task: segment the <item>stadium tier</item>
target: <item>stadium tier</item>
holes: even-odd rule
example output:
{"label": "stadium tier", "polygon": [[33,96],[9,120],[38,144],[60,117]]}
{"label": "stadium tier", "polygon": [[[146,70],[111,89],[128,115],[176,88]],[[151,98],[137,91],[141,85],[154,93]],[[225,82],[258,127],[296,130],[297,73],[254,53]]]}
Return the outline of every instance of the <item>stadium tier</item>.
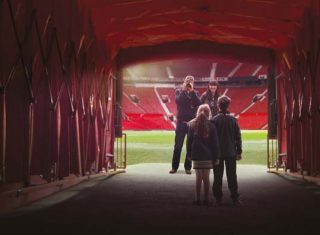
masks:
{"label": "stadium tier", "polygon": [[126,109],[125,113],[145,113],[145,112],[138,104],[133,101],[130,97],[131,94],[129,94],[125,92],[123,92],[122,105]]}
{"label": "stadium tier", "polygon": [[[124,86],[122,103],[123,119],[123,130],[174,130],[175,126],[175,116],[176,112],[175,95],[175,89],[172,87],[146,87]],[[266,87],[224,87],[220,89],[221,93],[229,96],[232,100],[230,111],[238,119],[241,129],[247,129],[251,130],[258,129],[266,129],[268,117],[267,110],[267,92]],[[205,87],[198,87],[197,89],[201,95],[206,89]]]}
{"label": "stadium tier", "polygon": [[166,103],[165,104],[167,107],[170,113],[175,114],[176,112],[175,94],[175,88],[157,88],[157,90],[161,97],[162,96],[168,96],[168,99]]}
{"label": "stadium tier", "polygon": [[268,125],[267,127],[268,116],[267,113],[246,113],[239,115],[238,120],[239,125],[241,129],[250,130],[257,130],[261,129],[263,130],[267,129]]}
{"label": "stadium tier", "polygon": [[228,77],[233,70],[234,70],[238,63],[236,62],[223,62],[223,64],[221,63],[220,62],[216,68],[215,75],[217,77]]}
{"label": "stadium tier", "polygon": [[[127,96],[132,102],[133,103],[138,107],[136,111],[127,110],[123,103],[123,107],[125,108],[125,112],[132,113],[139,113],[139,110],[143,110],[142,114],[143,113],[162,114],[166,114],[165,110],[163,108],[160,104],[159,97],[158,97],[154,87],[138,87],[124,86],[124,90],[123,93],[128,95]],[[132,105],[129,106],[132,107]]]}
{"label": "stadium tier", "polygon": [[241,63],[235,68],[239,68],[234,72],[234,77],[247,77],[248,75],[253,76],[255,76],[258,72],[263,66],[261,66],[253,64],[243,64]]}
{"label": "stadium tier", "polygon": [[124,130],[172,130],[175,128],[174,127],[165,115],[159,114],[150,114],[152,113],[146,114],[136,114],[128,113],[127,112],[126,117],[123,121],[122,125]]}
{"label": "stadium tier", "polygon": [[[230,108],[230,112],[235,114],[236,116],[238,115],[245,110],[248,106],[252,104],[252,100],[255,95],[260,94],[264,92],[266,88],[262,87],[231,87],[233,88],[228,88],[227,92],[224,94],[230,97],[232,101],[231,104]],[[267,112],[267,110],[264,111]]]}

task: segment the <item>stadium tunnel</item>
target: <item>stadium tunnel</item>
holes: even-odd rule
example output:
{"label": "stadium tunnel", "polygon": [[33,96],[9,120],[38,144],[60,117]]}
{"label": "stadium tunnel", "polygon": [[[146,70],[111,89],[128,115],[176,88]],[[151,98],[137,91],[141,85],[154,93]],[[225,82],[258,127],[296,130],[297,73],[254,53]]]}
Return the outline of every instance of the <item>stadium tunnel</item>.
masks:
{"label": "stadium tunnel", "polygon": [[[1,77],[0,108],[0,152],[0,189],[6,199],[6,192],[20,192],[16,189],[26,188],[68,180],[79,181],[85,177],[98,175],[113,164],[115,138],[122,136],[121,115],[122,81],[121,68],[140,62],[161,59],[193,57],[198,56],[221,59],[231,59],[246,63],[256,63],[268,66],[268,95],[269,105],[268,138],[277,140],[277,156],[286,160],[286,170],[312,177],[320,177],[320,151],[318,141],[320,134],[319,80],[320,76],[320,4],[318,0],[231,0],[191,1],[97,0],[44,1],[40,0],[0,0],[0,73]],[[44,194],[53,193],[53,189]]]}

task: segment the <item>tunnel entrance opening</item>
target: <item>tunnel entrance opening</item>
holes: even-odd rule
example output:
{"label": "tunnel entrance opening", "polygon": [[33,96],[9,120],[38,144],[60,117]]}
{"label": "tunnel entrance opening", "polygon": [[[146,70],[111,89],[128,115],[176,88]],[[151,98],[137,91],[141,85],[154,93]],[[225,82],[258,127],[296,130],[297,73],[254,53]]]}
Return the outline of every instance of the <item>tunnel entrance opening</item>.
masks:
{"label": "tunnel entrance opening", "polygon": [[[276,140],[268,142],[268,131],[268,67],[262,64],[244,63],[233,60],[222,60],[199,56],[158,60],[154,60],[150,62],[134,63],[123,68],[121,72],[122,78],[122,103],[121,107],[122,117],[122,127],[127,139],[126,154],[127,164],[166,162],[170,168],[174,144],[176,116],[175,90],[180,87],[186,75],[190,74],[195,77],[195,88],[200,95],[207,90],[209,81],[218,80],[220,94],[228,95],[232,101],[230,111],[238,120],[244,140],[244,164],[258,164],[270,167],[277,166]],[[184,161],[186,151],[184,146],[179,160]]]}

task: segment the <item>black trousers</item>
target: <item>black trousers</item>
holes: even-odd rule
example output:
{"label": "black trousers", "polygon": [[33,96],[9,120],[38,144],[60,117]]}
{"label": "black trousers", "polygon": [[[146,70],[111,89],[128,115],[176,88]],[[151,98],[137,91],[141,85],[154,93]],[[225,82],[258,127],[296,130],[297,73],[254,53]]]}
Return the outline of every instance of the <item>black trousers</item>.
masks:
{"label": "black trousers", "polygon": [[238,188],[236,169],[236,161],[235,157],[230,157],[232,158],[220,159],[220,164],[216,166],[214,166],[213,170],[214,176],[214,180],[212,189],[213,191],[213,195],[216,199],[217,200],[221,200],[223,195],[222,188],[223,177],[224,171],[224,165],[226,168],[226,173],[229,191],[230,191],[230,195],[233,200],[235,200],[239,197]]}
{"label": "black trousers", "polygon": [[[177,121],[175,133],[175,141],[173,153],[172,162],[172,169],[178,170],[177,169],[179,168],[180,160],[181,153],[186,134],[187,135],[188,132],[188,126],[186,122],[181,121]],[[186,156],[184,164],[184,167],[186,170],[190,170],[192,165],[191,160]]]}

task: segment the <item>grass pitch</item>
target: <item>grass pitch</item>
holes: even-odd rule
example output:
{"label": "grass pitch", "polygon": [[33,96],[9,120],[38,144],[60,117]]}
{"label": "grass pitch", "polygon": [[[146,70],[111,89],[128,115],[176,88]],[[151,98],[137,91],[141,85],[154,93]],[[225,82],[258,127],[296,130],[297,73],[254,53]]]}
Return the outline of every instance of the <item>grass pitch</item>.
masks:
{"label": "grass pitch", "polygon": [[[174,143],[174,131],[124,131],[127,135],[127,164],[129,165],[143,163],[171,163]],[[242,160],[237,163],[241,164],[252,164],[267,165],[267,131],[251,131],[241,130],[243,150]],[[181,163],[184,162],[186,152],[185,143],[181,155]]]}

